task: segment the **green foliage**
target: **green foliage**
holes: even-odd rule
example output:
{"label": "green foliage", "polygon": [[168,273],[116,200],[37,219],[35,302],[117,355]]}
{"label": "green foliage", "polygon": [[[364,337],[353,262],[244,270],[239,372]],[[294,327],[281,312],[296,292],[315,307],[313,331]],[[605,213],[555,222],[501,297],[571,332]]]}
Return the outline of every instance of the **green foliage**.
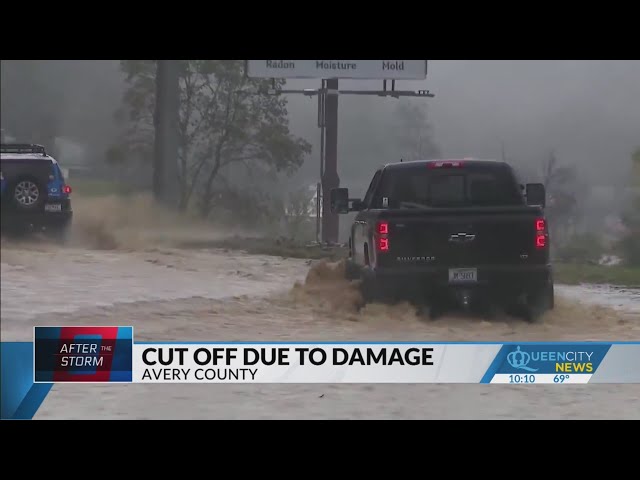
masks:
{"label": "green foliage", "polygon": [[632,185],[636,187],[640,188],[640,147],[632,155]]}
{"label": "green foliage", "polygon": [[618,247],[623,257],[625,264],[634,267],[640,267],[640,229],[635,229],[623,237],[619,242]]}
{"label": "green foliage", "polygon": [[556,263],[554,266],[554,279],[557,283],[566,284],[578,284],[582,283],[601,284],[608,284],[631,287],[635,287],[640,286],[640,268],[635,267],[615,266],[590,265],[586,264],[572,264]]}
{"label": "green foliage", "polygon": [[304,241],[281,237],[253,237],[233,236],[220,239],[216,239],[201,241],[191,241],[181,242],[180,247],[185,248],[225,248],[225,249],[246,251],[254,254],[278,256],[286,258],[315,259],[325,259],[331,261],[337,261],[342,260],[347,257],[348,253],[347,248],[340,246],[329,246],[314,244],[310,244]]}
{"label": "green foliage", "polygon": [[555,256],[559,261],[569,263],[594,263],[598,261],[604,252],[604,249],[600,238],[594,234],[590,233],[571,237],[564,245],[558,247],[555,252]]}
{"label": "green foliage", "polygon": [[[219,176],[224,167],[233,163],[258,164],[264,168],[289,174],[302,165],[305,156],[311,152],[311,146],[303,139],[294,137],[289,130],[286,97],[256,94],[272,86],[267,79],[254,80],[245,76],[243,60],[191,60],[182,62],[181,77],[179,133],[180,149],[179,159],[181,207],[187,208],[194,196],[202,216],[208,215],[215,204]],[[120,65],[126,76],[127,88],[123,101],[124,107],[118,116],[122,123],[122,137],[117,149],[109,157],[114,161],[123,161],[133,158],[149,162],[153,157],[156,61],[150,60],[126,60]]]}
{"label": "green foliage", "polygon": [[300,241],[310,241],[315,239],[316,217],[312,214],[315,212],[313,198],[316,191],[305,188],[301,188],[289,193],[286,208],[286,232],[289,238]]}
{"label": "green foliage", "polygon": [[[281,201],[274,194],[256,189],[249,190],[226,187],[220,189],[213,200],[210,215],[215,216],[217,223],[232,225],[260,231],[269,230],[273,226],[277,226],[283,214]],[[275,227],[274,231],[279,230]]]}

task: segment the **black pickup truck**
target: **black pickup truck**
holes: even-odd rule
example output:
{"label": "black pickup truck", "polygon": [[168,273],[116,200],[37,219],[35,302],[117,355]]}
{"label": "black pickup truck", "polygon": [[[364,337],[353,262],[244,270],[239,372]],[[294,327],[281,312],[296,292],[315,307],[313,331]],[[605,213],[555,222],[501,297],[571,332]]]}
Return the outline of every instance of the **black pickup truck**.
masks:
{"label": "black pickup truck", "polygon": [[422,300],[429,305],[432,316],[436,316],[452,306],[495,312],[495,306],[520,315],[532,322],[554,306],[554,288],[549,249],[549,233],[544,211],[546,194],[543,184],[532,183],[522,186],[511,166],[504,162],[488,160],[402,161],[386,165],[376,172],[363,199],[351,199],[347,188],[333,189],[330,193],[331,211],[337,213],[358,212],[350,231],[347,276],[352,279],[360,278],[365,301],[382,301],[402,298]]}

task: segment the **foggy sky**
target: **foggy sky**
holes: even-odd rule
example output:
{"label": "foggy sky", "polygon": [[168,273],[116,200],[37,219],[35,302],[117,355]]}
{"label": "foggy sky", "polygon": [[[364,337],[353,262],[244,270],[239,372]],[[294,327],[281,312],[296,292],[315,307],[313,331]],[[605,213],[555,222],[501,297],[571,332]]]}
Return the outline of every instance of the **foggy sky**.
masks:
{"label": "foggy sky", "polygon": [[[597,184],[624,184],[628,172],[631,152],[640,145],[640,61],[430,61],[427,81],[417,82],[397,81],[396,89],[430,89],[436,98],[411,100],[427,103],[436,141],[446,158],[463,157],[500,158],[501,142],[505,143],[506,155],[522,162],[538,162],[553,148],[562,162],[576,164],[585,178]],[[101,152],[114,133],[113,116],[124,85],[117,61],[50,61],[59,64],[55,74],[46,78],[58,98],[63,97],[65,110],[62,121],[65,126],[71,126],[92,145],[99,141]],[[363,181],[368,182],[374,168],[381,162],[395,161],[399,158],[371,158],[371,139],[388,129],[397,100],[388,97],[340,97],[339,116],[339,165],[362,165]],[[306,138],[314,145],[314,151],[297,177],[312,182],[317,181],[319,157],[316,99],[290,95],[290,118],[293,132]],[[343,81],[340,88],[381,88],[381,82]],[[320,80],[290,80],[287,86],[291,88],[318,87]],[[18,98],[30,95],[26,89],[10,93]]]}
{"label": "foggy sky", "polygon": [[[435,61],[430,61],[427,80],[419,82],[396,81],[396,89],[429,89],[436,98],[411,100],[428,103],[430,121],[434,127],[436,140],[446,157],[457,158],[470,156],[484,158],[501,158],[501,141],[505,144],[506,155],[522,162],[537,162],[553,148],[562,162],[577,164],[584,178],[599,184],[619,184],[625,181],[629,168],[631,151],[640,146],[640,61]],[[315,120],[315,103],[292,97],[290,109],[293,123],[303,124],[306,136],[319,137],[318,128],[313,129]],[[370,108],[382,115],[390,111],[398,100],[376,97],[340,98],[340,105],[347,103],[357,108]],[[339,88],[366,88],[381,89],[382,81],[370,82],[342,80]],[[319,80],[292,80],[287,83],[290,88],[306,88],[318,86]],[[349,123],[340,122],[341,144],[349,134]],[[340,119],[351,115],[342,108],[339,114]],[[367,122],[368,117],[362,116],[361,121]],[[312,115],[311,122],[303,118]],[[351,158],[338,161],[356,161]]]}

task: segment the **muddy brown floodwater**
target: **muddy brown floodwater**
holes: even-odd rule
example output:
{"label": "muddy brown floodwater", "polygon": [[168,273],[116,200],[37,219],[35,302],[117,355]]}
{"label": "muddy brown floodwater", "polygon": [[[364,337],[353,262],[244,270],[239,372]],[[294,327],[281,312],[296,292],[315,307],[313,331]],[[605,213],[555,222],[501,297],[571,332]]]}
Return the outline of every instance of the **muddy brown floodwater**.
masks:
{"label": "muddy brown floodwater", "polygon": [[[561,286],[556,309],[534,326],[506,315],[491,321],[460,315],[450,315],[434,321],[422,317],[409,305],[369,305],[361,309],[358,287],[343,278],[341,264],[269,257],[219,250],[189,250],[174,248],[171,238],[188,231],[193,235],[214,235],[222,232],[177,227],[169,218],[164,228],[148,208],[142,208],[143,215],[112,219],[80,214],[73,241],[65,248],[39,241],[19,242],[3,240],[1,254],[1,339],[31,341],[33,325],[133,325],[137,341],[249,341],[380,340],[402,341],[640,340],[640,301],[635,291],[613,304],[598,300],[599,290]],[[55,385],[35,418],[213,418],[406,418],[640,418],[640,385],[565,385],[561,386],[449,385],[149,385],[84,385],[63,384]]]}

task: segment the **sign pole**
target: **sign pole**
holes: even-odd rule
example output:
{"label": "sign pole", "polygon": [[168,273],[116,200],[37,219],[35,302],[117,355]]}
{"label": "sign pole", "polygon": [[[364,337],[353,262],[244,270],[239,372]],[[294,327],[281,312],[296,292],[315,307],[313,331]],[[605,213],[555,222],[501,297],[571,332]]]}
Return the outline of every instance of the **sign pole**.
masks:
{"label": "sign pole", "polygon": [[177,206],[179,193],[178,186],[178,129],[180,101],[179,96],[179,63],[175,60],[157,60],[156,93],[156,105],[154,115],[155,132],[154,139],[154,160],[153,189],[156,200],[172,207]]}
{"label": "sign pole", "polygon": [[338,79],[328,79],[326,82],[327,93],[325,98],[325,116],[326,134],[325,132],[324,170],[322,178],[322,188],[323,192],[322,199],[323,205],[322,228],[322,239],[323,243],[338,243],[339,231],[339,219],[338,215],[331,212],[330,205],[330,193],[331,189],[339,187],[338,160]]}
{"label": "sign pole", "polygon": [[156,60],[155,100],[154,123],[154,146],[153,191],[155,200],[161,203],[164,199],[165,165],[165,151],[163,141],[164,128],[166,123],[166,104],[165,100],[166,70],[166,61],[160,60]]}
{"label": "sign pole", "polygon": [[[318,93],[318,126],[321,130],[320,137],[320,160],[319,181],[316,187],[316,240],[318,243],[322,243],[321,237],[322,207],[322,179],[324,175],[324,162],[325,140],[325,103],[326,95],[323,93]],[[321,89],[324,93],[326,87],[324,78],[321,82]]]}

